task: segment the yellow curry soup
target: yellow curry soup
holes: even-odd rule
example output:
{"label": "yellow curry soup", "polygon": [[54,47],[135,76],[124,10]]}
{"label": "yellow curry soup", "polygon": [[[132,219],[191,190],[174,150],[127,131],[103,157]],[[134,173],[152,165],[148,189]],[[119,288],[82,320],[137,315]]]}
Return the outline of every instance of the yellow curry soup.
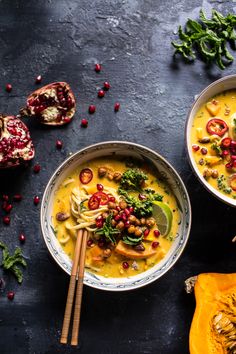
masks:
{"label": "yellow curry soup", "polygon": [[[175,198],[166,184],[155,177],[147,166],[140,168],[128,168],[122,159],[99,158],[82,165],[75,170],[59,187],[55,194],[52,218],[53,227],[57,238],[67,255],[72,259],[78,229],[83,226],[89,229],[90,235],[87,243],[86,260],[86,268],[90,271],[106,277],[124,277],[136,275],[150,268],[163,259],[169,250],[178,232],[178,226],[180,222],[180,215]],[[132,209],[139,210],[138,208],[134,208],[117,192],[128,171],[134,173],[144,174],[147,178],[143,183],[142,192],[127,188],[127,198],[134,199],[137,206],[141,206],[140,210],[145,212],[146,205],[153,205],[147,198],[159,198],[159,201],[152,201],[157,204],[152,208],[159,210],[163,208],[169,223],[169,228],[164,236],[160,233],[158,224],[152,214],[145,217],[137,217]],[[115,243],[114,244],[101,233],[109,220],[109,228],[114,234]],[[82,220],[76,208],[83,209]],[[99,208],[95,203],[100,202]],[[97,197],[103,196],[99,201]],[[100,232],[99,236],[96,232]]]}
{"label": "yellow curry soup", "polygon": [[200,172],[210,185],[223,194],[233,199],[236,199],[236,90],[229,90],[217,95],[200,107],[193,121],[191,132],[191,136],[192,152],[198,168]]}

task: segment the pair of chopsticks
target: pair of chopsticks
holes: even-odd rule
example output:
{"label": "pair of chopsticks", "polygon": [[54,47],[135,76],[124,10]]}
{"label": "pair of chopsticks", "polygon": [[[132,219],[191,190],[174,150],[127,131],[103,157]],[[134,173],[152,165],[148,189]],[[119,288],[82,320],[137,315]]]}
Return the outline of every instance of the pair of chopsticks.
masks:
{"label": "pair of chopsticks", "polygon": [[[76,290],[76,294],[75,301],[73,322],[72,329],[71,345],[78,345],[78,339],[80,320],[81,307],[83,288],[83,280],[84,274],[85,258],[87,239],[88,234],[87,230],[79,230],[78,232],[73,261],[68,292],[63,323],[63,325],[60,342],[63,344],[67,344],[68,335],[70,324],[72,309],[74,300],[75,290]],[[77,285],[76,283],[77,278],[78,279]]]}

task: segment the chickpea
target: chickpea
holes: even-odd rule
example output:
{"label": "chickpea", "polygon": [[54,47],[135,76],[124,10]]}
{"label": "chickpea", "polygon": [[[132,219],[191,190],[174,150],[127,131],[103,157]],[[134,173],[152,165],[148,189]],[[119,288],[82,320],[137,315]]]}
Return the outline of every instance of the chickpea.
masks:
{"label": "chickpea", "polygon": [[111,224],[114,228],[117,224],[117,223],[113,218],[111,221]]}
{"label": "chickpea", "polygon": [[128,205],[127,204],[126,202],[122,200],[122,201],[119,202],[119,205],[121,209],[126,209]]}
{"label": "chickpea", "polygon": [[140,219],[141,225],[145,225],[146,223],[146,219],[144,218],[142,218]]}
{"label": "chickpea", "polygon": [[130,222],[132,224],[136,222],[136,217],[134,215],[130,215],[128,218],[128,219]]}
{"label": "chickpea", "polygon": [[131,225],[128,229],[128,233],[130,233],[130,234],[135,232],[136,229],[134,225]]}
{"label": "chickpea", "polygon": [[119,215],[118,214],[119,212],[115,209],[113,211],[112,209],[113,216]]}
{"label": "chickpea", "polygon": [[134,234],[136,235],[134,236],[140,237],[142,234],[142,229],[140,227],[136,227],[135,230]]}
{"label": "chickpea", "polygon": [[107,205],[109,209],[115,209],[115,205],[116,206],[114,202],[108,202],[108,205]]}
{"label": "chickpea", "polygon": [[205,178],[209,178],[212,174],[212,170],[211,170],[207,168],[206,167],[203,171],[203,177]]}
{"label": "chickpea", "polygon": [[106,212],[104,212],[102,215],[103,219],[105,219],[110,215]]}
{"label": "chickpea", "polygon": [[109,180],[113,180],[113,176],[114,178],[113,173],[109,172],[107,175],[107,177]]}
{"label": "chickpea", "polygon": [[98,170],[98,176],[100,177],[104,177],[105,176],[107,172],[107,168],[105,167],[99,167]]}
{"label": "chickpea", "polygon": [[119,172],[115,172],[114,175],[114,179],[117,183],[118,182],[121,180],[122,176],[123,175]]}
{"label": "chickpea", "polygon": [[123,221],[119,221],[117,225],[116,226],[117,229],[122,230],[124,227],[124,222]]}
{"label": "chickpea", "polygon": [[107,258],[111,256],[111,249],[108,248],[103,251],[103,255],[106,259]]}
{"label": "chickpea", "polygon": [[216,179],[217,177],[218,179],[218,171],[216,170],[212,170],[212,175],[211,173],[212,178]]}
{"label": "chickpea", "polygon": [[141,225],[141,223],[139,219],[137,217],[135,223],[137,226]]}
{"label": "chickpea", "polygon": [[154,218],[150,218],[146,220],[146,225],[149,227],[151,227],[155,225],[155,219]]}

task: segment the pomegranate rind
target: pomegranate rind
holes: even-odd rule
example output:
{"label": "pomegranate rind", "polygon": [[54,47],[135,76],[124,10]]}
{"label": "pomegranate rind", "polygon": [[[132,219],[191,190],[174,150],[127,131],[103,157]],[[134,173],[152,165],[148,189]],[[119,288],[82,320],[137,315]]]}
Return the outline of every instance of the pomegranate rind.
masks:
{"label": "pomegranate rind", "polygon": [[[76,105],[75,101],[75,97],[68,83],[64,82],[55,82],[44,86],[38,89],[29,95],[27,99],[27,106],[20,111],[20,115],[30,116],[38,118],[41,123],[47,125],[54,126],[58,126],[62,125],[67,124],[71,121],[75,113]],[[59,90],[62,90],[60,95]]]}
{"label": "pomegranate rind", "polygon": [[0,168],[2,169],[14,167],[18,166],[21,164],[34,158],[35,152],[33,144],[28,127],[18,118],[14,116],[8,116],[0,114]]}

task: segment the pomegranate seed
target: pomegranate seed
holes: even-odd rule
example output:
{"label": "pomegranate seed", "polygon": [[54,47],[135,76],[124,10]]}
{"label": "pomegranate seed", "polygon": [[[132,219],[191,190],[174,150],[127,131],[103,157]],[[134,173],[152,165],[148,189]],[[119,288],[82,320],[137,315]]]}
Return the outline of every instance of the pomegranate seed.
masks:
{"label": "pomegranate seed", "polygon": [[61,149],[63,145],[63,142],[61,140],[57,140],[56,143],[56,147],[57,149]]}
{"label": "pomegranate seed", "polygon": [[11,211],[13,207],[12,204],[7,204],[4,209],[7,213],[11,213],[9,212]]}
{"label": "pomegranate seed", "polygon": [[11,92],[12,90],[12,85],[11,84],[7,84],[5,88],[7,92]]}
{"label": "pomegranate seed", "polygon": [[100,98],[104,97],[105,94],[104,89],[103,91],[102,89],[98,91],[98,97]]}
{"label": "pomegranate seed", "polygon": [[19,201],[23,200],[22,199],[22,195],[20,194],[16,194],[13,196],[13,200],[18,202]]}
{"label": "pomegranate seed", "polygon": [[128,228],[130,225],[130,221],[128,219],[127,222],[126,220],[124,224],[125,228]]}
{"label": "pomegranate seed", "polygon": [[130,210],[127,208],[125,208],[124,211],[127,217],[128,216],[130,215]]}
{"label": "pomegranate seed", "polygon": [[63,120],[63,122],[68,123],[72,120],[71,119],[70,117],[64,117]]}
{"label": "pomegranate seed", "polygon": [[24,234],[23,233],[19,235],[19,241],[22,243],[24,243],[26,239]]}
{"label": "pomegranate seed", "polygon": [[157,248],[159,246],[159,242],[155,241],[153,243],[152,241],[152,246],[153,248]]}
{"label": "pomegranate seed", "polygon": [[150,231],[149,229],[145,229],[144,233],[144,237],[147,237],[149,235]]}
{"label": "pomegranate seed", "polygon": [[125,213],[122,213],[121,217],[123,221],[126,221],[127,219],[127,217]]}
{"label": "pomegranate seed", "polygon": [[4,216],[3,219],[3,223],[7,225],[11,224],[10,223],[10,217],[8,216]]}
{"label": "pomegranate seed", "polygon": [[236,160],[234,161],[233,162],[233,167],[236,168]]}
{"label": "pomegranate seed", "polygon": [[236,159],[236,155],[231,155],[231,160],[235,161]]}
{"label": "pomegranate seed", "polygon": [[225,156],[229,155],[229,151],[227,150],[223,150],[223,153],[222,151],[223,156]]}
{"label": "pomegranate seed", "polygon": [[201,153],[204,155],[206,155],[208,151],[206,148],[201,148]]}
{"label": "pomegranate seed", "polygon": [[41,83],[42,79],[42,76],[40,75],[38,75],[35,80],[36,85],[37,84]]}
{"label": "pomegranate seed", "polygon": [[230,146],[232,149],[236,149],[236,141],[232,140]]}
{"label": "pomegranate seed", "polygon": [[119,111],[120,107],[120,103],[116,102],[114,105],[114,111],[117,112]]}
{"label": "pomegranate seed", "polygon": [[159,237],[160,235],[160,231],[156,229],[155,231],[154,229],[154,235],[155,237]]}
{"label": "pomegranate seed", "polygon": [[96,219],[96,221],[100,222],[98,221],[103,221],[103,219],[102,215],[99,215]]}
{"label": "pomegranate seed", "polygon": [[192,148],[195,152],[199,150],[200,148],[201,147],[195,144],[191,146],[193,147]]}
{"label": "pomegranate seed", "polygon": [[40,200],[39,196],[35,196],[33,202],[34,200],[34,204],[37,205],[40,201]]}
{"label": "pomegranate seed", "polygon": [[127,262],[123,262],[122,265],[124,269],[128,269],[129,267],[129,263]]}
{"label": "pomegranate seed", "polygon": [[2,198],[4,201],[8,201],[9,200],[9,196],[7,195],[3,195]]}
{"label": "pomegranate seed", "polygon": [[119,206],[116,206],[116,209],[118,212],[122,210],[121,209]]}
{"label": "pomegranate seed", "polygon": [[101,240],[99,241],[98,242],[98,246],[101,248],[103,248],[105,244],[105,242]]}
{"label": "pomegranate seed", "polygon": [[228,163],[224,166],[228,169],[232,169],[233,165],[232,163]]}
{"label": "pomegranate seed", "polygon": [[95,113],[96,109],[96,106],[94,105],[90,105],[89,108],[89,113],[91,114]]}
{"label": "pomegranate seed", "polygon": [[95,70],[96,72],[100,72],[101,70],[101,64],[95,64]]}
{"label": "pomegranate seed", "polygon": [[99,191],[103,191],[104,188],[102,184],[97,184],[97,190]]}
{"label": "pomegranate seed", "polygon": [[103,86],[105,90],[109,90],[110,88],[110,83],[106,81],[106,83],[105,81]]}
{"label": "pomegranate seed", "polygon": [[33,171],[36,173],[39,173],[41,168],[42,167],[38,164],[37,164],[33,167]]}
{"label": "pomegranate seed", "polygon": [[5,210],[8,204],[7,201],[4,201],[2,205],[2,209]]}
{"label": "pomegranate seed", "polygon": [[92,243],[93,245],[93,240],[92,239],[88,239],[87,242],[87,246],[90,247],[91,247]]}
{"label": "pomegranate seed", "polygon": [[120,215],[116,215],[114,218],[115,221],[120,221],[121,220],[121,216]]}
{"label": "pomegranate seed", "polygon": [[81,127],[82,127],[86,128],[88,125],[88,120],[86,119],[82,119],[81,122]]}
{"label": "pomegranate seed", "polygon": [[134,207],[129,207],[129,210],[131,214],[134,212]]}
{"label": "pomegranate seed", "polygon": [[111,202],[115,202],[115,197],[111,196],[109,198],[110,203]]}
{"label": "pomegranate seed", "polygon": [[13,291],[9,291],[7,294],[7,298],[11,301],[14,299],[15,293]]}
{"label": "pomegranate seed", "polygon": [[142,200],[146,199],[146,196],[142,194],[138,194],[140,195],[138,196],[140,200]]}

